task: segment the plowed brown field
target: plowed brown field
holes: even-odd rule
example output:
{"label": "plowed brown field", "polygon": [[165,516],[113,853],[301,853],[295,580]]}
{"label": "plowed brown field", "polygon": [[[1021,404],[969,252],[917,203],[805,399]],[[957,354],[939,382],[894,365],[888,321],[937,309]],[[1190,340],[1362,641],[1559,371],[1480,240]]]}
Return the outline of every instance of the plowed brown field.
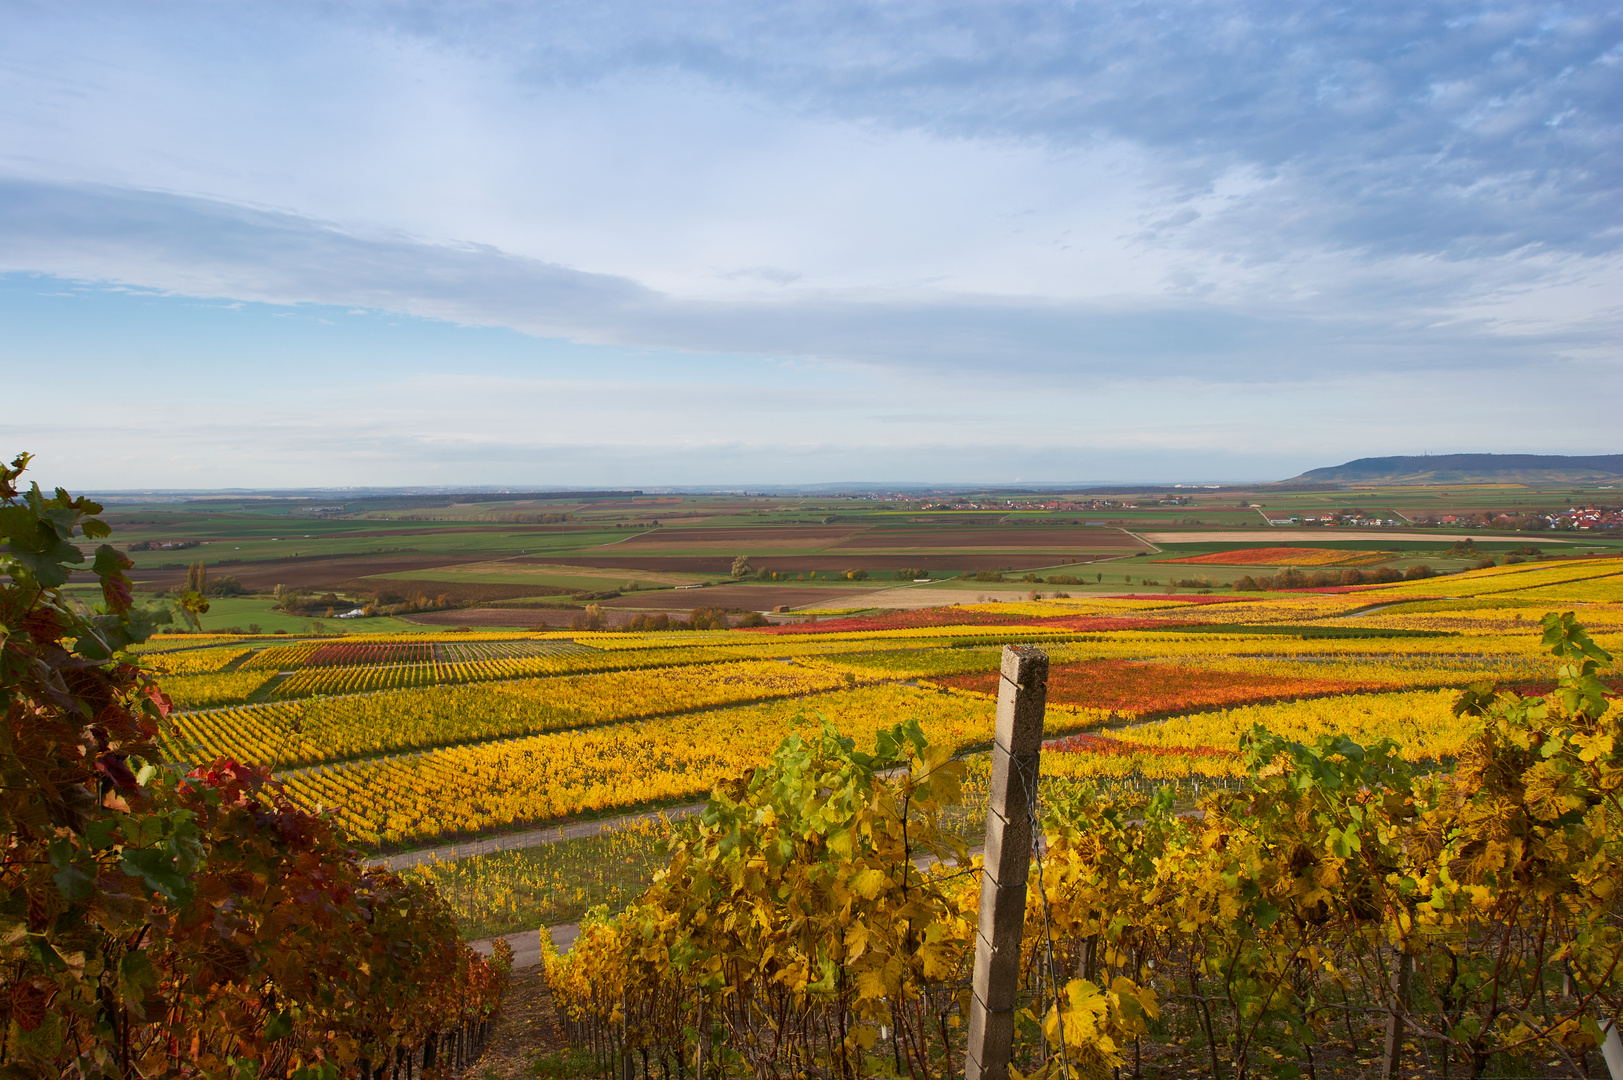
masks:
{"label": "plowed brown field", "polygon": [[434,627],[458,626],[515,628],[530,628],[543,625],[552,628],[568,628],[572,619],[581,613],[577,610],[537,610],[510,608],[469,608],[455,610],[417,613],[402,617],[411,622]]}
{"label": "plowed brown field", "polygon": [[850,526],[760,526],[733,528],[672,528],[647,531],[614,543],[611,547],[654,547],[672,550],[696,550],[720,547],[732,550],[741,546],[757,550],[771,548],[818,548],[827,546],[829,541],[843,539],[863,529]]}
{"label": "plowed brown field", "polygon": [[337,590],[358,593],[373,593],[413,598],[423,594],[434,599],[444,594],[460,605],[541,596],[555,596],[571,593],[570,589],[546,585],[472,582],[450,580],[396,579],[367,577],[341,582],[334,586]]}
{"label": "plowed brown field", "polygon": [[852,596],[894,586],[894,582],[871,585],[851,583],[830,587],[800,587],[777,585],[731,585],[697,589],[666,590],[629,593],[616,599],[600,602],[604,608],[676,612],[701,607],[737,608],[766,611],[781,605],[798,606],[818,605],[838,601],[840,607],[852,607],[862,602]]}
{"label": "plowed brown field", "polygon": [[[775,554],[740,547],[734,554],[749,554],[753,568],[792,573],[807,571],[842,571],[859,568],[874,571],[926,568],[932,570],[970,571],[1007,569],[1020,571],[1058,565],[1061,557],[1038,552],[998,553],[928,551],[916,554],[867,554],[856,552],[839,555],[819,554],[815,555]],[[552,565],[616,568],[628,571],[639,569],[661,572],[728,574],[733,556],[610,555],[607,548],[602,555],[591,557],[563,557],[548,555],[547,562]],[[1064,556],[1084,560],[1077,565],[1086,565],[1088,551],[1073,551]]]}
{"label": "plowed brown field", "polygon": [[1144,544],[1121,530],[1010,527],[983,529],[919,529],[907,531],[864,532],[833,545],[841,550],[913,550],[922,551],[989,550],[993,551],[1030,550],[1070,551],[1096,549],[1149,550]]}
{"label": "plowed brown field", "polygon": [[[229,565],[210,564],[210,577],[235,576],[249,591],[268,592],[277,584],[307,589],[328,589],[361,576],[386,575],[489,559],[488,555],[461,556],[425,553],[426,554],[330,556],[273,559]],[[182,568],[173,570],[137,570],[130,576],[144,588],[167,589],[186,584],[187,570]],[[425,591],[438,583],[420,582],[414,584],[417,591]]]}

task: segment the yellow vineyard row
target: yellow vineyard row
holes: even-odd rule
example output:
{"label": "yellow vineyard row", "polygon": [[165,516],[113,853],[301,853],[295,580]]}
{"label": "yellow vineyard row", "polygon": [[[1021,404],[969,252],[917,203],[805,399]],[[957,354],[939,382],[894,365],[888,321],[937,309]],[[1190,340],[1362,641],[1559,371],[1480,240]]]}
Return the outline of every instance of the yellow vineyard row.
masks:
{"label": "yellow vineyard row", "polygon": [[1235,749],[1239,735],[1258,724],[1292,741],[1310,743],[1322,735],[1341,733],[1364,745],[1388,737],[1399,743],[1406,759],[1417,761],[1456,756],[1480,722],[1453,716],[1452,708],[1460,692],[1443,689],[1339,696],[1275,704],[1253,705],[1185,715],[1111,732],[1120,741],[1157,749],[1214,747],[1225,750]]}
{"label": "yellow vineyard row", "polygon": [[162,676],[189,675],[218,672],[249,652],[248,648],[236,647],[193,649],[163,653],[148,654],[142,658],[142,667]]}
{"label": "yellow vineyard row", "polygon": [[275,673],[264,671],[240,671],[229,673],[215,673],[195,675],[162,676],[161,687],[170,697],[176,708],[185,710],[206,709],[235,704],[244,701],[273,677]]}
{"label": "yellow vineyard row", "polygon": [[[734,650],[709,649],[621,651],[610,653],[591,651],[456,661],[428,661],[388,665],[320,667],[294,670],[268,694],[278,700],[383,691],[406,688],[620,670],[632,670],[680,664],[724,663],[742,658]],[[181,709],[197,709],[242,703],[286,663],[297,663],[301,658],[285,654],[281,658],[255,665],[256,656],[243,663],[238,672],[163,679]]]}
{"label": "yellow vineyard row", "polygon": [[809,694],[843,685],[842,676],[827,670],[758,661],[694,667],[668,668],[377,693],[370,695],[265,705],[178,716],[174,723],[176,752],[186,759],[207,761],[221,755],[282,768],[596,724],[754,699]]}
{"label": "yellow vineyard row", "polygon": [[[293,798],[307,807],[331,807],[351,834],[365,843],[391,845],[423,843],[443,836],[480,832],[703,795],[717,782],[764,763],[780,740],[795,731],[814,732],[820,713],[860,744],[870,744],[878,730],[917,716],[933,742],[962,747],[986,741],[991,736],[992,703],[965,695],[938,694],[897,686],[877,686],[817,695],[800,702],[777,702],[664,717],[640,723],[578,729],[483,745],[450,747],[415,756],[366,761],[291,775],[286,782]],[[1050,721],[1064,724],[1073,718],[1057,714]]]}
{"label": "yellow vineyard row", "polygon": [[241,665],[242,670],[267,670],[272,671],[289,670],[297,667],[314,652],[321,647],[321,643],[295,643],[274,646],[258,651]]}

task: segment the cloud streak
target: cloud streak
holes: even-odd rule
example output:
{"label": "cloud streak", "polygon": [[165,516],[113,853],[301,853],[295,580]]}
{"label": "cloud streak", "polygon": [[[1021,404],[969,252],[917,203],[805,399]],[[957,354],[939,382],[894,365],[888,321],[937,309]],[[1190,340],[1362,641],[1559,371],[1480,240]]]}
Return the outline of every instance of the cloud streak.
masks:
{"label": "cloud streak", "polygon": [[308,218],[178,195],[89,186],[0,179],[0,269],[41,271],[72,279],[109,280],[195,296],[236,298],[278,304],[353,305],[580,341],[805,359],[838,368],[971,373],[1017,368],[1047,376],[1136,379],[1194,375],[1215,383],[1310,379],[1333,365],[1395,371],[1504,366],[1558,358],[1564,349],[1579,349],[1605,331],[1503,337],[1476,323],[1439,328],[1392,325],[1389,307],[1381,319],[1330,314],[1317,304],[1282,304],[1265,312],[1199,302],[1074,302],[972,295],[801,294],[767,301],[695,301],[671,297],[616,275],[587,273],[475,244],[436,244],[398,235],[360,235]]}

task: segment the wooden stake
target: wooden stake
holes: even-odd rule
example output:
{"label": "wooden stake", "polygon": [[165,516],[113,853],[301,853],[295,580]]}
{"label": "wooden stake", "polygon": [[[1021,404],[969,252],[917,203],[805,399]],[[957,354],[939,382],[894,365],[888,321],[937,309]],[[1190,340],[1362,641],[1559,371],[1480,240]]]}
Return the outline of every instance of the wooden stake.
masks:
{"label": "wooden stake", "polygon": [[1408,1005],[1413,959],[1407,951],[1398,955],[1398,965],[1391,977],[1392,1000],[1387,1021],[1380,1077],[1384,1080],[1393,1080],[1397,1077],[1402,1055],[1402,1044],[1405,1027],[1403,1017]]}
{"label": "wooden stake", "polygon": [[1035,806],[1049,658],[1036,647],[1011,645],[1003,650],[992,762],[991,784],[965,1068],[965,1080],[1007,1080],[1011,1056],[1027,883],[1032,853],[1032,814]]}

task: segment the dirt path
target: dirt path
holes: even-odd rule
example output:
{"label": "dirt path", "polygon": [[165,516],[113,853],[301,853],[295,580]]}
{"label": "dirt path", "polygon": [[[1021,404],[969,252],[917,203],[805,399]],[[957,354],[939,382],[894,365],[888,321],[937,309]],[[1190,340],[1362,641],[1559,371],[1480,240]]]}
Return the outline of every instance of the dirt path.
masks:
{"label": "dirt path", "polygon": [[529,1065],[538,1054],[564,1049],[566,1045],[552,996],[539,968],[522,971],[516,969],[484,1054],[481,1059],[468,1069],[467,1074],[482,1079],[493,1076],[501,1080],[513,1080],[534,1075]]}

